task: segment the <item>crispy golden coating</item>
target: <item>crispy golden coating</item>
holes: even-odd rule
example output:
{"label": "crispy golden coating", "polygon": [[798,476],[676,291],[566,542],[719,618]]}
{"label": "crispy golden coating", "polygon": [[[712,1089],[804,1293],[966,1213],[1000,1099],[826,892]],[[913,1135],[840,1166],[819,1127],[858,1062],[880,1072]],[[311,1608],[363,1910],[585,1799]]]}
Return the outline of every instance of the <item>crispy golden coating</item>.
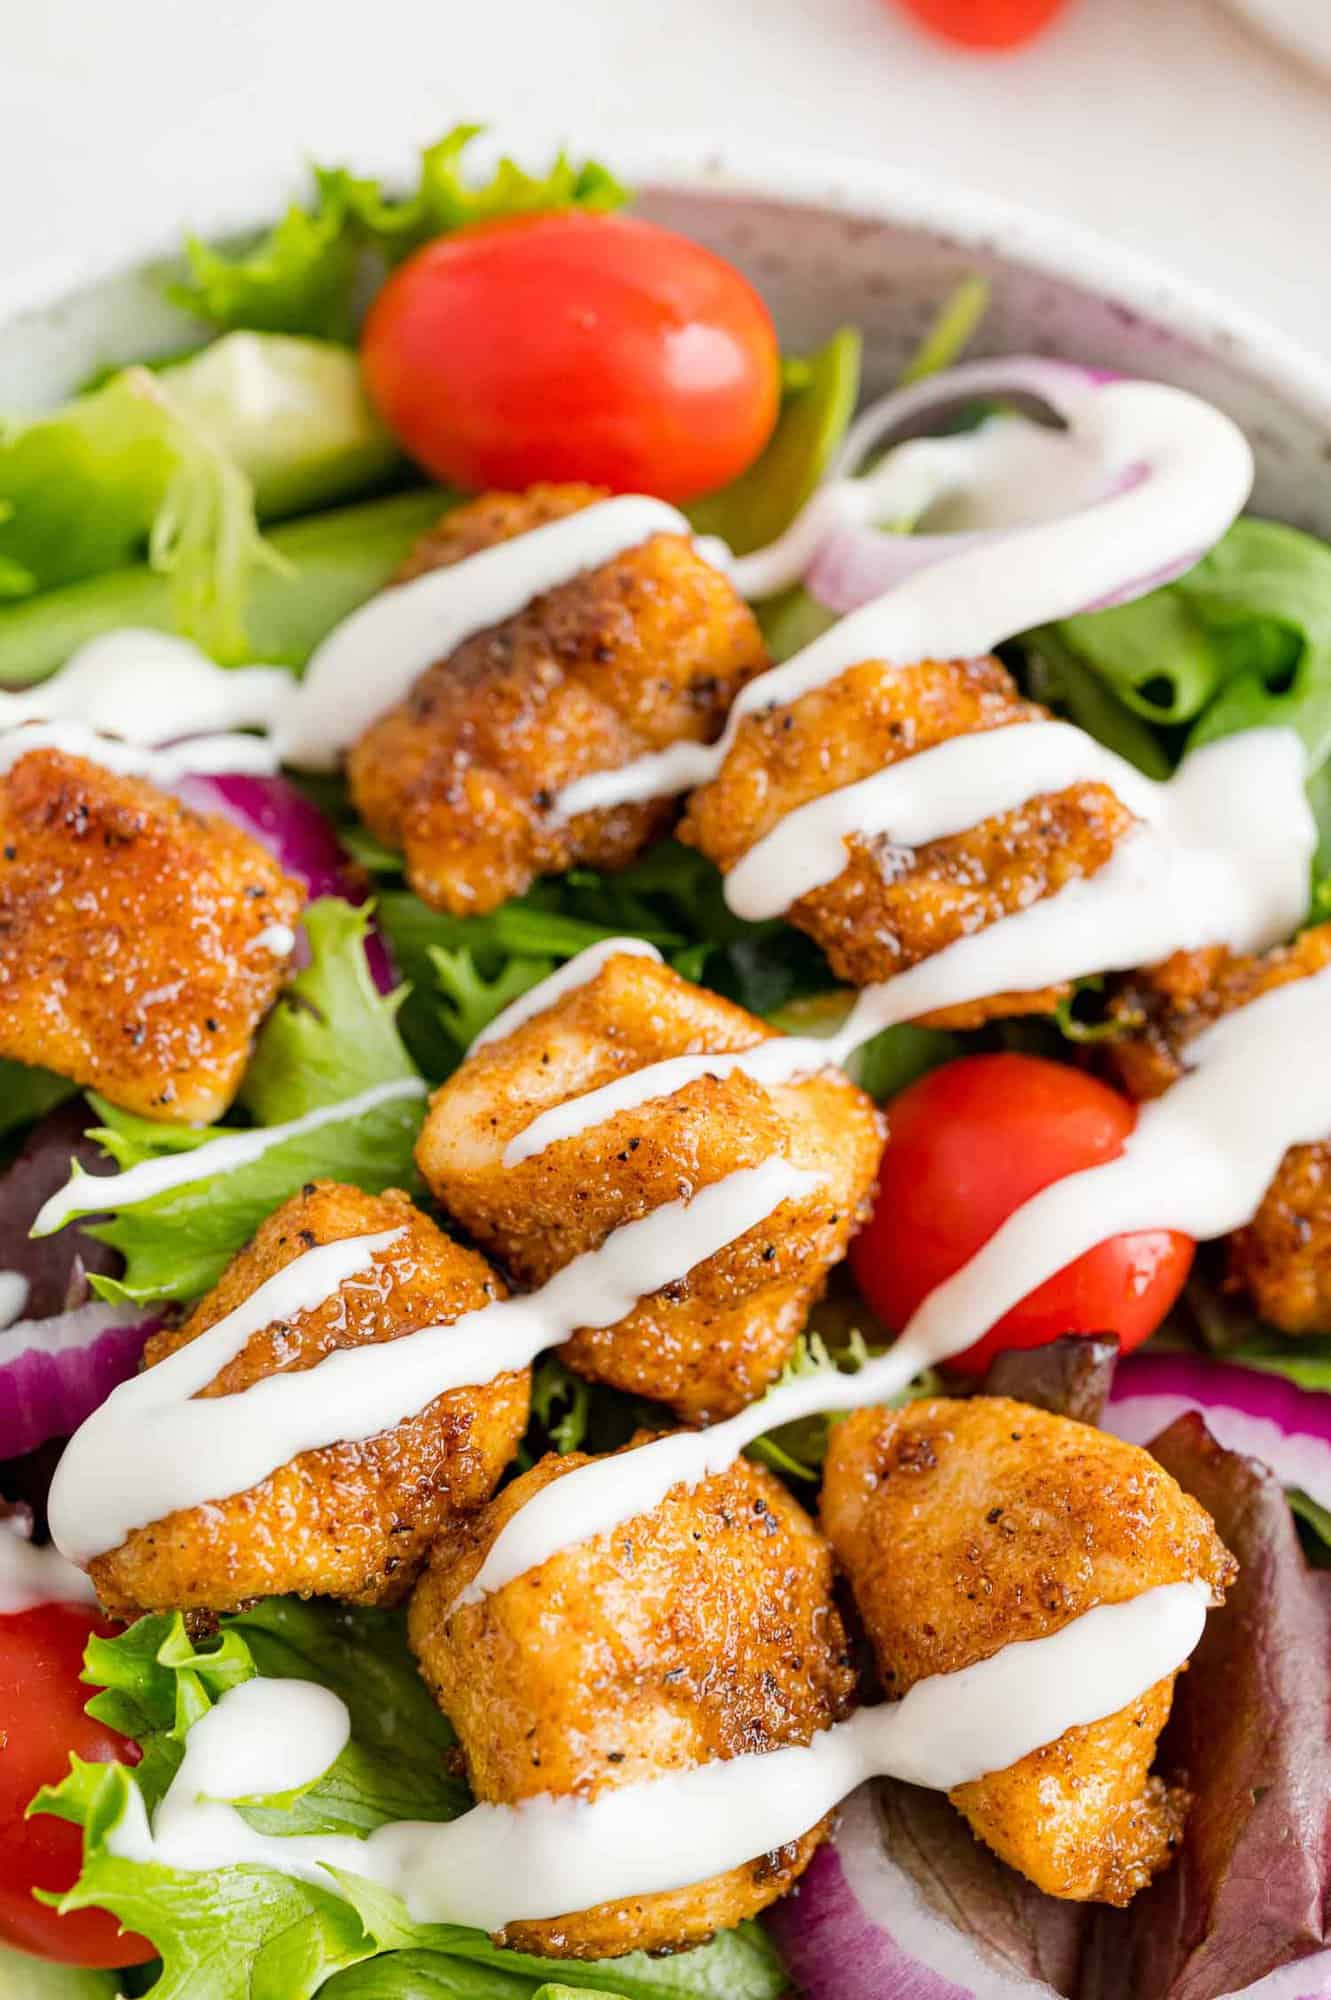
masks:
{"label": "crispy golden coating", "polygon": [[[418,1415],[365,1440],[304,1452],[246,1492],[176,1513],[137,1531],[90,1566],[93,1580],[106,1609],[129,1620],[144,1610],[232,1610],[252,1598],[283,1594],[329,1595],[364,1603],[393,1603],[406,1595],[436,1534],[452,1515],[483,1503],[513,1456],[528,1418],[530,1374],[524,1370],[440,1395]],[[453,1321],[505,1292],[483,1257],[451,1241],[400,1192],[376,1197],[327,1181],[309,1185],[270,1216],[183,1325],[149,1340],[144,1361],[150,1368],[224,1318],[278,1270],[317,1245],[395,1228],[404,1233],[364,1272],[315,1309],[261,1329],[202,1393],[206,1396],[234,1394],[273,1374],[309,1370],[335,1351],[396,1339],[420,1327]]]}
{"label": "crispy golden coating", "polygon": [[297,923],[305,893],[250,836],[221,818],[197,815],[151,785],[56,751],[38,750],[21,757],[0,780],[0,1056],[53,1070],[148,1118],[208,1123],[228,1109],[248,1062],[254,1031],[283,983],[290,953],[269,948],[264,932]]}
{"label": "crispy golden coating", "polygon": [[[555,812],[555,794],[575,779],[682,741],[710,741],[719,733],[734,695],[768,660],[755,620],[730,583],[680,535],[662,534],[540,597],[515,616],[470,638],[420,676],[406,701],[373,725],[350,755],[349,772],[356,807],[377,837],[405,853],[409,882],[426,903],[459,914],[488,911],[526,888],[535,876],[584,862],[607,870],[623,866],[672,823],[674,802],[661,799],[562,818]],[[448,564],[606,497],[587,486],[536,486],[525,494],[489,494],[447,515],[407,562],[402,581]]]}
{"label": "crispy golden coating", "polygon": [[[1292,943],[1259,957],[1237,955],[1222,947],[1182,953],[1123,982],[1111,1003],[1111,1014],[1136,1026],[1133,1036],[1106,1045],[1106,1057],[1120,1083],[1139,1101],[1160,1095],[1184,1072],[1188,1042],[1217,1020],[1282,985],[1320,972],[1331,960],[1331,923],[1302,932]],[[1255,1217],[1226,1243],[1227,1285],[1249,1297],[1263,1318],[1290,1335],[1331,1333],[1331,1136],[1327,1141],[1293,1147],[1287,1151]]]}
{"label": "crispy golden coating", "polygon": [[[1080,784],[914,850],[884,836],[854,836],[847,841],[847,866],[835,881],[798,899],[786,914],[821,945],[838,975],[859,987],[885,980],[1008,914],[1018,911],[1103,867],[1133,818],[1105,785]],[[727,871],[790,811],[951,738],[1047,717],[1047,711],[1020,698],[1010,676],[995,659],[925,663],[895,670],[866,661],[785,706],[745,718],[717,779],[693,794],[679,836],[700,849]],[[941,1026],[972,1027],[993,1016],[1052,1010],[1064,989],[994,996],[932,1016]]]}
{"label": "crispy golden coating", "polygon": [[670,1286],[644,1297],[627,1317],[608,1329],[580,1330],[560,1352],[580,1374],[661,1400],[687,1419],[703,1422],[745,1406],[775,1378],[867,1204],[881,1148],[881,1122],[870,1100],[836,1071],[775,1087],[738,1075],[699,1078],[671,1096],[617,1115],[508,1169],[501,1164],[505,1148],[540,1112],[670,1056],[749,1048],[772,1033],[757,1018],[647,958],[625,955],[611,959],[598,975],[502,1040],[480,1047],[435,1095],[417,1149],[419,1165],[437,1199],[525,1285],[539,1285],[581,1253],[599,1248],[611,1231],[778,1155],[820,1176],[820,1186],[782,1207]]}
{"label": "crispy golden coating", "polygon": [[[586,1459],[548,1457],[504,1490],[482,1513],[455,1524],[436,1547],[409,1609],[409,1635],[423,1672],[457,1732],[477,1799],[510,1804],[543,1792],[591,1799],[609,1789],[714,1760],[805,1742],[849,1713],[855,1683],[844,1631],[833,1599],[831,1554],[803,1509],[771,1474],[744,1461],[689,1492],[677,1490],[626,1526],[561,1552],[478,1603],[451,1609],[504,1525],[530,1496]],[[501,1941],[522,1950],[564,1957],[594,1958],[688,1946],[761,1910],[790,1888],[826,1831],[825,1822],[796,1842],[694,1886],[506,1929]]]}
{"label": "crispy golden coating", "polygon": [[[1097,1605],[1121,1602],[1159,1584],[1204,1579],[1217,1600],[1236,1569],[1207,1515],[1147,1453],[1100,1431],[1001,1397],[963,1401],[921,1400],[900,1411],[865,1409],[833,1428],[822,1493],[822,1523],[849,1578],[887,1689],[898,1697],[919,1680],[985,1660],[1011,1642],[1045,1637]],[[1046,1892],[1062,1898],[1124,1904],[1169,1861],[1189,1800],[1148,1773],[1172,1697],[1172,1675],[1117,1715],[1066,1734],[1005,1770],[955,1789],[950,1795],[979,1837]]]}

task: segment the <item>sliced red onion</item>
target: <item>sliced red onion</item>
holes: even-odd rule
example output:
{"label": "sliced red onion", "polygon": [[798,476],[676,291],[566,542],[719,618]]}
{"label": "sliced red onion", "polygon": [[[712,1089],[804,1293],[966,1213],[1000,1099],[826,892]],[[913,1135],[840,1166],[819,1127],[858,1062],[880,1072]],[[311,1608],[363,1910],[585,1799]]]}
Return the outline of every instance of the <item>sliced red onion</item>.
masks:
{"label": "sliced red onion", "polygon": [[141,1306],[117,1306],[95,1301],[49,1318],[20,1321],[0,1332],[0,1458],[11,1458],[34,1450],[50,1438],[70,1435],[103,1402],[112,1389],[135,1373],[147,1338],[162,1325],[161,1317],[146,1314]]}
{"label": "sliced red onion", "polygon": [[1285,1487],[1298,1487],[1325,1508],[1331,1508],[1331,1396],[1304,1390],[1274,1373],[1185,1354],[1163,1352],[1131,1355],[1119,1363],[1101,1427],[1133,1443],[1146,1445],[1186,1411],[1199,1411],[1216,1441],[1225,1448],[1265,1463]]}
{"label": "sliced red onion", "polygon": [[1331,1995],[1331,1951],[1322,1951],[1310,1955],[1278,1969],[1256,1982],[1226,1996],[1226,2000],[1328,2000]]}
{"label": "sliced red onion", "polygon": [[1005,1966],[972,1935],[926,1904],[917,1885],[887,1850],[871,1786],[864,1786],[843,1807],[834,1841],[819,1850],[793,1895],[768,1913],[767,1922],[805,2000],[1059,2000],[1055,1987]]}
{"label": "sliced red onion", "polygon": [[[352,868],[330,819],[284,775],[258,776],[240,773],[218,775],[192,775],[175,788],[181,797],[201,811],[219,812],[253,835],[289,873],[304,881],[312,899],[332,895],[359,906],[366,900],[366,888]],[[381,994],[393,991],[398,982],[385,939],[373,925],[366,939],[366,956],[372,978]]]}
{"label": "sliced red onion", "polygon": [[[952,410],[978,399],[1033,400],[1058,417],[1073,440],[1084,435],[1096,392],[1121,380],[1113,374],[1037,357],[966,363],[885,397],[865,411],[849,431],[820,496],[820,513],[825,529],[804,569],[805,584],[816,599],[838,613],[847,613],[883,594],[919,570],[977,547],[1022,533],[1031,523],[1021,520],[964,533],[910,534],[884,531],[873,519],[874,478],[855,476],[867,457],[888,444],[917,436]],[[1087,455],[1085,487],[1069,496],[1068,513],[1086,512],[1152,478],[1149,464],[1115,465],[1093,450]],[[1161,560],[1147,572],[1125,576],[1115,587],[1077,608],[1088,611],[1130,601],[1184,574],[1204,551],[1196,546],[1162,552]],[[964,453],[965,439],[939,441]],[[837,495],[860,504],[832,504]],[[891,458],[883,470],[891,479]]]}

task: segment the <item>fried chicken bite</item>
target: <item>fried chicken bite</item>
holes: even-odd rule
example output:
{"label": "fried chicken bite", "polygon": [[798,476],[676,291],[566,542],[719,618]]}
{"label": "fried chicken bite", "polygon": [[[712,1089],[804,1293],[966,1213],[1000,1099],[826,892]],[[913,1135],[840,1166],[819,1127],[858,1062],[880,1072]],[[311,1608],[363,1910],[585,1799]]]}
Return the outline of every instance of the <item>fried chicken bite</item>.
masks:
{"label": "fried chicken bite", "polygon": [[[847,1716],[855,1681],[846,1636],[833,1598],[831,1553],[804,1510],[770,1473],[743,1460],[690,1491],[679,1489],[625,1526],[563,1551],[479,1602],[455,1606],[501,1529],[533,1494],[587,1460],[577,1453],[543,1459],[477,1514],[454,1524],[437,1545],[409,1608],[409,1636],[424,1675],[457,1733],[477,1800],[513,1804],[544,1792],[590,1800],[609,1790],[711,1761],[802,1743]],[[559,1957],[598,1958],[687,1947],[760,1911],[791,1887],[828,1828],[825,1821],[796,1842],[696,1885],[536,1921],[512,1922],[498,1940],[511,1948]]]}
{"label": "fried chicken bite", "polygon": [[[999,1396],[923,1401],[899,1409],[865,1409],[832,1428],[821,1501],[821,1522],[848,1577],[887,1691],[898,1698],[918,1681],[987,1659],[1010,1643],[1046,1637],[1096,1606],[1121,1602],[1157,1585],[1200,1579],[1217,1604],[1237,1569],[1204,1510],[1144,1451],[1080,1423]],[[1172,1703],[1173,1675],[1116,1715],[1072,1730],[1008,1768],[955,1788],[949,1795],[978,1836],[1049,1895],[1123,1905],[1168,1863],[1187,1812],[1188,1795],[1148,1774]]]}
{"label": "fried chicken bite", "polygon": [[[405,854],[408,879],[423,901],[454,914],[485,913],[528,887],[535,876],[581,863],[619,869],[668,829],[675,815],[673,800],[659,799],[561,817],[556,794],[571,782],[681,741],[713,741],[739,688],[769,663],[755,619],[728,580],[700,556],[686,535],[658,535],[539,597],[513,617],[469,638],[422,674],[405,701],[374,724],[352,750],[348,770],[356,808],[377,837]],[[605,499],[599,488],[540,484],[521,494],[488,494],[446,515],[410,558],[398,580],[405,582]]]}
{"label": "fried chicken bite", "polygon": [[559,1352],[579,1374],[662,1401],[689,1421],[706,1422],[747,1405],[779,1374],[815,1300],[866,1209],[881,1147],[882,1123],[871,1101],[836,1070],[782,1085],[762,1084],[740,1073],[698,1078],[671,1095],[615,1115],[508,1168],[502,1163],[507,1144],[542,1112],[668,1057],[747,1049],[773,1033],[752,1015],[647,957],[613,956],[598,974],[502,1039],[480,1046],[435,1094],[416,1150],[420,1168],[436,1197],[523,1285],[540,1285],[580,1254],[599,1248],[612,1231],[777,1156],[818,1175],[820,1183],[639,1304],[612,1328],[579,1330]]}
{"label": "fried chicken bite", "polygon": [[0,1056],[58,1072],[149,1119],[207,1123],[224,1114],[238,1088],[250,1055],[254,1032],[283,983],[305,891],[248,834],[220,817],[200,815],[144,781],[114,774],[91,761],[50,750],[33,750],[0,775]]}
{"label": "fried chicken bite", "polygon": [[[453,1515],[484,1502],[515,1453],[529,1414],[530,1373],[526,1369],[442,1394],[418,1414],[375,1436],[302,1453],[249,1490],[175,1513],[140,1529],[89,1565],[93,1581],[106,1610],[128,1620],[147,1610],[229,1611],[258,1596],[327,1595],[365,1604],[392,1604],[406,1596],[435,1536]],[[317,1307],[261,1329],[201,1393],[206,1397],[235,1394],[278,1372],[308,1371],[339,1350],[390,1341],[432,1324],[448,1324],[506,1293],[484,1257],[451,1241],[399,1191],[372,1197],[346,1185],[324,1182],[308,1185],[271,1215],[181,1327],[151,1337],[144,1362],[150,1369],[233,1311],[273,1274],[318,1245],[393,1229],[402,1232],[369,1267]],[[319,1399],[317,1376],[308,1386],[312,1401]]]}
{"label": "fried chicken bite", "polygon": [[[836,880],[797,899],[785,914],[824,949],[836,974],[858,987],[889,979],[950,945],[1102,868],[1135,820],[1104,784],[1083,782],[914,849],[899,845],[888,835],[853,835],[846,841],[847,864]],[[893,670],[876,661],[863,662],[791,703],[744,717],[718,777],[693,794],[678,834],[729,872],[788,812],[957,736],[1050,718],[1046,710],[1021,698],[1010,676],[995,658],[965,661],[929,661]],[[996,1016],[1052,1011],[1065,991],[1060,988],[992,996],[930,1016],[939,1025],[968,1029]]]}
{"label": "fried chicken bite", "polygon": [[[1280,986],[1316,974],[1331,963],[1331,922],[1303,931],[1292,943],[1259,956],[1238,955],[1221,946],[1179,954],[1121,982],[1110,1004],[1110,1015],[1134,1032],[1105,1046],[1105,1058],[1116,1080],[1140,1102],[1160,1095],[1185,1072],[1189,1042],[1219,1019]],[[1263,1319],[1289,1335],[1331,1333],[1331,1137],[1288,1149],[1254,1219],[1225,1241],[1226,1285],[1249,1299]]]}

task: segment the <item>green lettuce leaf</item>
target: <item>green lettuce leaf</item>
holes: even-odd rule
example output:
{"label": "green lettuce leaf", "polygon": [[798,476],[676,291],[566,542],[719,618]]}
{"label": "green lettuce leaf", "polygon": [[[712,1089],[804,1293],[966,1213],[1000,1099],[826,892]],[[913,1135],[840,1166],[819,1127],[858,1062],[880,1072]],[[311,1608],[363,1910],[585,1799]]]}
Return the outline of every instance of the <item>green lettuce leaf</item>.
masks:
{"label": "green lettuce leaf", "polygon": [[778,425],[765,450],[751,467],[727,487],[693,504],[687,511],[696,532],[721,536],[739,556],[774,541],[788,526],[815,489],[847,429],[858,398],[862,341],[856,329],[840,329],[815,355],[786,361],[784,391]]}
{"label": "green lettuce leaf", "polygon": [[0,2000],[117,2000],[119,1985],[117,1975],[110,1971],[89,1970],[37,1959],[0,1944]]}
{"label": "green lettuce leaf", "polygon": [[704,855],[668,840],[616,875],[580,868],[546,881],[488,916],[458,918],[432,911],[406,890],[386,889],[378,899],[379,917],[397,963],[412,989],[402,1011],[402,1035],[424,1074],[437,1081],[457,1066],[471,1037],[512,999],[585,947],[607,937],[630,934],[652,942],[679,971],[759,1014],[771,1018],[796,1000],[825,992],[834,983],[822,954],[812,942],[779,920],[754,925],[735,916],[725,904],[720,873]]}
{"label": "green lettuce leaf", "polygon": [[[259,1159],[222,1175],[185,1184],[118,1211],[88,1232],[119,1250],[127,1262],[121,1278],[92,1280],[102,1296],[117,1300],[195,1299],[211,1287],[232,1255],[249,1241],[264,1218],[307,1181],[333,1177],[372,1192],[416,1185],[412,1151],[421,1120],[424,1099],[410,1096],[277,1142]],[[261,1029],[242,1095],[258,1123],[277,1124],[350,1099],[371,1086],[417,1075],[395,1026],[395,999],[378,996],[366,971],[363,944],[369,913],[334,899],[320,899],[305,912],[312,963],[298,974]],[[123,1169],[169,1153],[194,1150],[230,1128],[173,1127],[138,1118],[93,1097],[102,1122],[93,1135]],[[90,1212],[102,1212],[91,1184],[87,1195]]]}
{"label": "green lettuce leaf", "polygon": [[638,1954],[602,1964],[557,1963],[499,1949],[481,1932],[458,1926],[416,1924],[394,1896],[361,1877],[330,1871],[327,1888],[292,1880],[263,1865],[188,1872],[113,1855],[107,1841],[140,1799],[151,1811],[178,1766],[189,1729],[227,1689],[256,1674],[312,1680],[333,1690],[349,1706],[351,1740],[328,1772],[297,1794],[246,1802],[238,1810],[266,1834],[361,1834],[399,1817],[447,1819],[466,1809],[469,1796],[444,1768],[452,1734],[424,1687],[405,1642],[402,1614],[270,1599],[221,1621],[219,1633],[196,1648],[179,1616],[151,1615],[115,1638],[90,1641],[83,1678],[101,1689],[89,1712],[138,1741],[144,1756],[135,1768],[72,1762],[67,1779],[41,1793],[31,1809],[67,1818],[85,1831],[82,1874],[60,1907],[103,1906],[155,1943],[164,1963],[151,2000],[307,2000],[318,1991],[361,2000],[452,1994],[461,2000],[532,1999],[544,1989],[634,2000],[779,2000],[787,1978],[764,1934],[747,1924],[698,1950],[660,1961]]}
{"label": "green lettuce leaf", "polygon": [[345,339],[352,335],[367,262],[380,272],[430,239],[470,223],[524,214],[574,208],[602,211],[619,207],[628,196],[607,170],[595,161],[577,165],[561,152],[543,174],[529,174],[504,157],[488,180],[477,185],[466,177],[465,154],[481,127],[460,124],[422,153],[417,187],[400,199],[386,193],[380,184],[339,167],[314,166],[314,196],[308,207],[293,203],[283,218],[258,241],[241,248],[219,248],[192,238],[185,247],[186,273],[170,287],[171,297],[193,315],[225,328],[249,328]]}
{"label": "green lettuce leaf", "polygon": [[23,598],[121,569],[147,555],[150,566],[166,579],[173,623],[224,662],[239,659],[250,651],[243,612],[255,570],[280,567],[281,557],[260,536],[256,522],[372,489],[402,464],[398,450],[369,407],[354,352],[325,343],[242,333],[217,342],[191,358],[158,371],[133,366],[49,414],[0,423],[0,598]]}
{"label": "green lettuce leaf", "polygon": [[380,996],[371,978],[364,949],[370,911],[327,896],[307,907],[303,927],[310,946],[310,963],[294,976],[262,1025],[240,1098],[258,1124],[275,1124],[294,1119],[319,1106],[338,1102],[382,1082],[417,1074],[395,1025],[402,995]]}
{"label": "green lettuce leaf", "polygon": [[162,376],[134,367],[113,378],[105,387],[48,415],[0,429],[0,549],[10,596],[20,597],[120,567],[148,553],[150,565],[168,578],[174,624],[221,658],[238,658],[246,649],[239,608],[251,570],[275,559],[257,531],[252,483],[216,438],[184,415]]}
{"label": "green lettuce leaf", "polygon": [[1308,748],[1310,768],[1319,768],[1331,751],[1331,545],[1283,524],[1245,518],[1236,522],[1217,546],[1180,580],[1135,602],[1062,622],[1056,632],[1126,707],[1155,725],[1187,725],[1190,746],[1257,726],[1284,724],[1297,729]]}
{"label": "green lettuce leaf", "polygon": [[[278,562],[252,567],[243,579],[238,613],[250,658],[293,667],[302,667],[320,640],[351,611],[386,585],[418,537],[439,518],[449,498],[435,489],[422,489],[276,526],[266,540]],[[168,631],[177,630],[172,579],[146,563],[42,592],[24,601],[0,605],[0,649],[6,686],[30,685],[54,673],[83,642],[125,625]]]}

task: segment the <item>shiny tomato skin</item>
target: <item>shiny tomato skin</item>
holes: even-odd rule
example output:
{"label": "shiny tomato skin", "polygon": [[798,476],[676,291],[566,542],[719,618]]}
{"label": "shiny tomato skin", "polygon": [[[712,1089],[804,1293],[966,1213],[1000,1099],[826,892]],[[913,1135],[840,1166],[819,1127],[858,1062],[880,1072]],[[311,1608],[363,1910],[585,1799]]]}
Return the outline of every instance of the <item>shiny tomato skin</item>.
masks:
{"label": "shiny tomato skin", "polygon": [[1015,48],[1037,37],[1067,5],[1067,0],[900,0],[906,11],[941,38],[970,48],[995,50]]}
{"label": "shiny tomato skin", "polygon": [[572,211],[475,225],[428,243],[390,276],[373,303],[362,334],[362,367],[371,399],[411,455],[435,477],[468,490],[518,489],[537,481],[580,481],[682,501],[724,485],[757,458],[775,426],[780,396],[780,351],[767,307],[739,272],[702,246],[638,218]]}
{"label": "shiny tomato skin", "polygon": [[[873,1217],[851,1244],[850,1259],[860,1290],[887,1325],[899,1332],[926,1295],[970,1258],[1016,1208],[1058,1178],[1114,1159],[1135,1125],[1136,1107],[1109,1086],[1065,1065],[1016,1052],[965,1057],[927,1074],[893,1100]],[[1125,1352],[1145,1341],[1165,1317],[1186,1280],[1195,1248],[1189,1237],[1162,1229],[1111,1237],[1047,1279],[948,1366],[965,1373],[981,1373],[1003,1349],[1036,1347],[1065,1333],[1113,1333]]]}
{"label": "shiny tomato skin", "polygon": [[76,1826],[46,1814],[24,1819],[25,1809],[40,1787],[65,1778],[71,1751],[88,1761],[137,1763],[138,1747],[83,1713],[93,1690],[79,1680],[85,1646],[92,1631],[109,1636],[117,1629],[76,1604],[51,1604],[0,1617],[0,1897],[0,1941],[40,1958],[86,1967],[124,1967],[157,1956],[149,1941],[123,1931],[110,1912],[92,1909],[62,1915],[32,1897],[33,1888],[59,1892],[71,1887],[80,1872],[81,1832]]}

